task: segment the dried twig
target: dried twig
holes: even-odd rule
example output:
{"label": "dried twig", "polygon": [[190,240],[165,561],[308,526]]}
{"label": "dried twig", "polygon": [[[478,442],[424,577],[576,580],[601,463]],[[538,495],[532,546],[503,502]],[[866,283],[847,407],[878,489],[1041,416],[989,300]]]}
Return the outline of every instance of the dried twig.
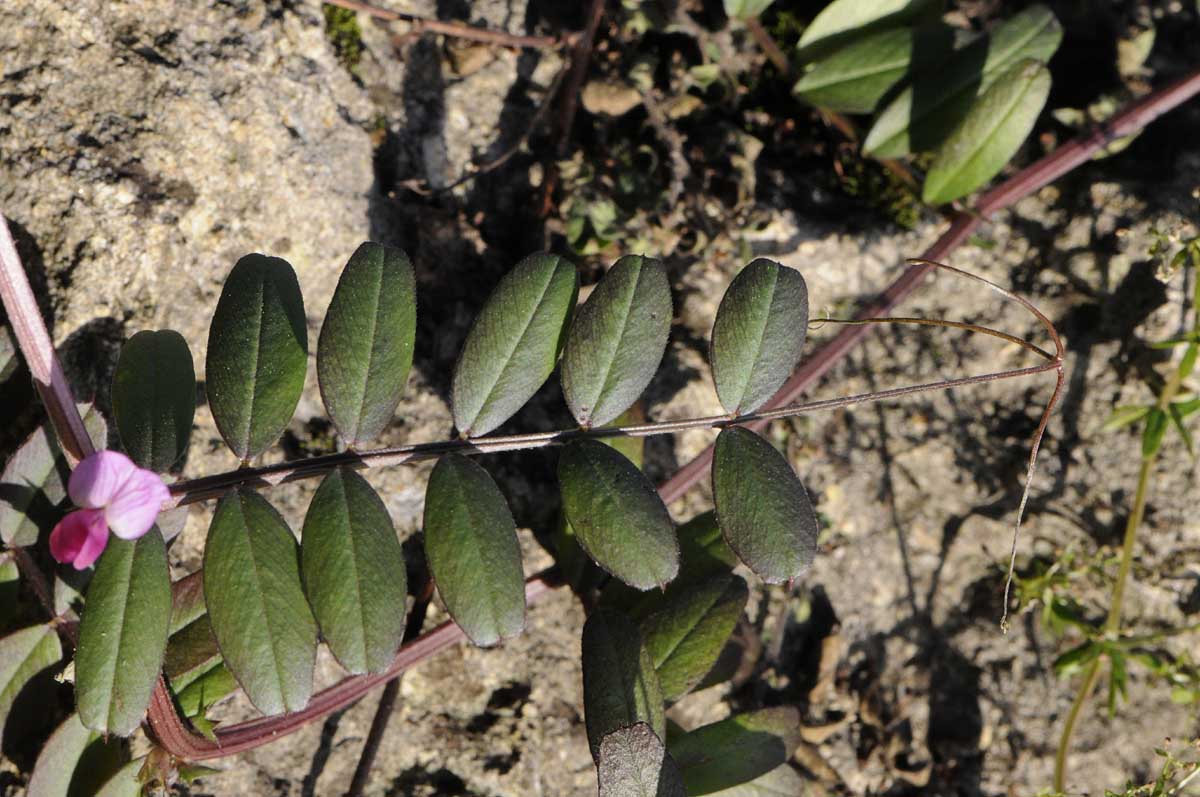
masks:
{"label": "dried twig", "polygon": [[411,14],[384,9],[359,0],[322,0],[327,4],[365,13],[377,19],[391,22],[396,21],[406,22],[413,26],[412,33],[429,32],[506,47],[540,49],[558,49],[572,45],[579,34],[569,33],[559,37],[513,34],[503,31],[472,26],[465,23],[430,19]]}

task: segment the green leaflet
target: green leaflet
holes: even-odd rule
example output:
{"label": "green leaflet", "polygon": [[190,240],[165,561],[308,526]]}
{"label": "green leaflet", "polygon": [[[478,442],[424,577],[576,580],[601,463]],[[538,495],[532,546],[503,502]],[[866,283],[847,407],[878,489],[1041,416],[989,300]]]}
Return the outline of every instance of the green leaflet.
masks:
{"label": "green leaflet", "polygon": [[83,725],[76,714],[71,714],[52,734],[39,753],[28,783],[27,794],[31,797],[66,797],[78,763],[86,748],[98,735]]}
{"label": "green leaflet", "polygon": [[204,593],[210,620],[225,662],[257,709],[267,715],[304,708],[310,696],[317,643],[317,628],[301,587],[297,545],[291,531],[277,511],[257,493],[246,489],[227,492],[218,505],[211,522],[204,553],[203,572]]}
{"label": "green leaflet", "polygon": [[680,768],[688,794],[693,797],[715,793],[754,781],[786,763],[800,742],[800,723],[798,710],[791,707],[775,707],[736,715],[722,721],[704,726],[671,740],[667,748]]}
{"label": "green leaflet", "polygon": [[[66,484],[69,477],[69,469],[51,427],[47,424],[37,428],[21,445],[8,461],[0,477],[0,540],[8,547],[23,547],[36,544],[40,536],[47,536],[62,515],[57,506],[66,499]],[[105,448],[107,425],[100,413],[90,404],[79,408],[90,438],[98,449]]]}
{"label": "green leaflet", "polygon": [[18,602],[18,596],[20,592],[20,572],[15,560],[10,556],[0,553],[0,635],[8,633],[18,622],[24,608]]}
{"label": "green leaflet", "polygon": [[665,592],[635,590],[617,579],[609,579],[602,592],[601,599],[604,605],[620,609],[639,621],[666,605],[673,595],[686,591],[690,585],[709,581],[718,574],[730,574],[739,561],[723,538],[714,512],[709,511],[695,517],[676,530],[680,548],[680,570]]}
{"label": "green leaflet", "polygon": [[772,445],[755,433],[740,427],[727,427],[721,431],[715,445],[712,480],[717,519],[726,541],[743,562],[768,583],[780,583],[799,576],[807,569],[815,556],[818,531],[817,520],[806,491],[786,460]]}
{"label": "green leaflet", "polygon": [[220,650],[206,614],[169,637],[163,663],[163,672],[168,679],[173,690],[178,693],[222,661]]}
{"label": "green leaflet", "polygon": [[711,574],[730,571],[737,565],[737,558],[724,539],[714,511],[709,511],[696,516],[679,527],[677,535],[680,543],[682,564],[680,573],[676,580],[682,582],[694,582],[706,580]]}
{"label": "green leaflet", "polygon": [[464,435],[473,437],[487,434],[508,419],[532,397],[552,372],[565,339],[568,322],[577,299],[578,276],[574,265],[555,255],[541,253],[525,258],[499,282],[470,330],[457,363],[453,379],[452,401],[455,424]]}
{"label": "green leaflet", "polygon": [[654,376],[665,350],[673,312],[667,275],[660,261],[642,256],[626,256],[617,261],[577,312],[569,333],[563,355],[561,378],[564,396],[576,420],[584,428],[607,424],[619,416],[635,402]]}
{"label": "green leaflet", "polygon": [[585,722],[593,757],[598,762],[603,739],[614,730],[640,722],[646,723],[661,739],[665,736],[665,721],[662,695],[656,672],[634,624],[627,616],[607,608],[598,608],[587,618],[582,635],[582,658]]}
{"label": "green leaflet", "polygon": [[762,775],[738,785],[711,793],[712,797],[797,797],[804,792],[804,782],[799,774],[789,765],[785,763]]}
{"label": "green leaflet", "polygon": [[[202,673],[182,689],[175,692],[179,707],[184,716],[191,719],[204,716],[207,710],[238,688],[238,683],[223,662],[218,662]],[[194,722],[202,730],[204,725]]]}
{"label": "green leaflet", "polygon": [[322,633],[334,656],[351,673],[380,672],[390,666],[404,634],[407,587],[404,556],[387,508],[369,483],[355,471],[342,468],[328,474],[312,498],[303,526],[301,555],[304,589]]}
{"label": "green leaflet", "polygon": [[742,270],[730,284],[719,306],[713,328],[711,348],[713,375],[719,397],[727,412],[734,415],[747,414],[761,407],[783,385],[800,358],[808,324],[808,298],[806,285],[800,273],[767,259],[756,259]]}
{"label": "green leaflet", "polygon": [[606,735],[601,742],[597,766],[600,797],[687,797],[678,768],[666,751],[663,743],[647,723],[639,722],[632,725],[617,729]]}
{"label": "green leaflet", "polygon": [[0,736],[2,736],[9,712],[18,694],[31,679],[45,669],[59,663],[62,657],[62,648],[55,630],[49,623],[23,629],[0,639]]}
{"label": "green leaflet", "polygon": [[27,786],[26,797],[68,797],[72,795],[92,795],[128,761],[124,743],[114,738],[105,743],[98,734],[83,725],[77,714],[71,714],[53,733],[39,753]]}
{"label": "green leaflet", "polygon": [[143,790],[143,785],[139,777],[144,764],[144,759],[138,759],[128,763],[112,776],[96,794],[96,797],[141,797]]}
{"label": "green leaflet", "polygon": [[846,113],[871,113],[889,91],[908,75],[919,72],[946,58],[953,48],[953,31],[947,26],[937,25],[917,28],[908,27],[878,31],[851,42],[816,62],[794,86],[794,93],[818,108]]}
{"label": "green leaflet", "polygon": [[526,608],[521,554],[514,522],[504,497],[486,470],[467,457],[452,454],[440,458],[430,477],[425,501],[424,524],[426,557],[435,582],[450,615],[475,645],[490,646],[518,634],[524,629]]}
{"label": "green leaflet", "polygon": [[15,339],[11,330],[7,324],[1,324],[0,329],[0,385],[15,373],[21,364]]}
{"label": "green leaflet", "polygon": [[724,0],[724,9],[728,17],[732,19],[749,19],[758,16],[773,4],[774,0]]}
{"label": "green leaflet", "polygon": [[748,598],[747,584],[739,577],[728,573],[715,575],[703,582],[677,585],[673,583],[639,624],[644,642],[658,674],[664,700],[669,702],[679,699],[700,683],[715,663],[743,611]]}
{"label": "green leaflet", "polygon": [[[565,515],[559,510],[553,542],[554,559],[564,578],[574,591],[581,594],[598,587],[607,577],[592,561],[579,544],[574,530],[566,520]],[[601,440],[619,451],[640,469],[643,461],[644,437],[608,437]],[[645,423],[645,417],[639,404],[636,404],[608,425],[617,427]],[[610,582],[619,585],[619,580]]]}
{"label": "green leaflet", "polygon": [[940,69],[928,73],[900,92],[880,113],[863,143],[862,153],[880,158],[894,158],[935,148],[952,132],[968,113],[976,97],[990,86],[1011,66],[1026,58],[1047,62],[1057,49],[1062,37],[1062,29],[1053,13],[1043,5],[1033,5],[1004,22],[988,35],[955,52]]}
{"label": "green leaflet", "polygon": [[595,440],[584,439],[570,442],[559,455],[558,474],[564,512],[581,546],[601,567],[628,584],[642,590],[663,586],[676,576],[679,565],[679,551],[672,521],[655,488],[633,463],[609,446]]}
{"label": "green leaflet", "polygon": [[188,448],[196,401],[196,379],[191,353],[183,336],[172,330],[138,332],[123,345],[113,377],[111,395],[114,419],[125,451],[137,465],[162,473],[166,471],[182,458]]}
{"label": "green leaflet", "polygon": [[202,571],[196,571],[172,583],[172,609],[170,629],[170,633],[174,634],[204,615],[206,611],[203,590]]}
{"label": "green leaflet", "polygon": [[79,642],[75,660],[77,709],[84,725],[100,733],[127,736],[136,730],[149,704],[166,648],[171,609],[171,585],[165,545],[156,525],[135,541],[112,537],[97,564],[96,571],[87,591],[87,602],[81,618]]}
{"label": "green leaflet", "polygon": [[1003,73],[983,95],[978,98],[965,118],[938,150],[926,178],[923,191],[923,201],[932,204],[946,203],[966,195],[984,184],[999,172],[1020,147],[1031,131],[1049,95],[1051,80],[1048,69],[1036,61],[1024,60]]}
{"label": "green leaflet", "polygon": [[379,436],[389,425],[406,383],[413,358],[416,317],[415,277],[410,261],[403,251],[370,242],[361,244],[345,266],[323,322],[317,345],[317,373],[321,393],[328,412],[342,437],[351,448]]}
{"label": "green leaflet", "polygon": [[942,0],[835,0],[826,6],[804,30],[797,46],[797,56],[806,61],[884,27],[897,27],[915,19],[937,16],[941,12]]}
{"label": "green leaflet", "polygon": [[303,389],[308,351],[306,322],[301,291],[292,267],[282,259],[252,253],[240,259],[228,275],[209,328],[206,369],[206,387],[210,408],[219,431],[233,452],[244,461],[257,456],[274,442],[289,423]]}

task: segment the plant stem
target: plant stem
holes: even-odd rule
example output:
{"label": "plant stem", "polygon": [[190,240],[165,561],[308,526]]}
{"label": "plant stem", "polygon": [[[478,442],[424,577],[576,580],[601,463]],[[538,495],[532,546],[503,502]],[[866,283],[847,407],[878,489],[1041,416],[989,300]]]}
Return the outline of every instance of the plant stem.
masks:
{"label": "plant stem", "polygon": [[[1105,636],[1113,640],[1119,635],[1124,598],[1132,566],[1138,533],[1144,517],[1150,479],[1158,454],[1158,448],[1152,453],[1142,456],[1133,504],[1126,524],[1118,572],[1103,630]],[[1091,662],[1066,720],[1055,757],[1054,788],[1056,792],[1064,792],[1070,743],[1080,711],[1086,703],[1098,680],[1101,656]],[[1177,368],[1165,382],[1156,402],[1156,409],[1167,413],[1182,383],[1182,375]]]}
{"label": "plant stem", "polygon": [[783,76],[788,77],[791,72],[790,64],[786,55],[770,35],[763,27],[758,17],[754,16],[744,20],[746,26],[760,48]]}
{"label": "plant stem", "polygon": [[548,432],[499,437],[441,441],[358,452],[351,451],[258,467],[249,467],[169,485],[173,497],[163,504],[162,510],[219,497],[233,487],[262,488],[320,476],[339,467],[355,468],[388,467],[437,458],[450,453],[477,455],[546,448],[586,438],[643,437],[676,433],[697,428],[720,428],[743,424],[758,428],[771,421],[817,411],[834,409],[931,391],[1033,375],[1059,368],[1061,364],[1056,360],[1036,366],[901,387],[882,391],[797,404],[740,416],[725,415],[615,427],[557,430]]}

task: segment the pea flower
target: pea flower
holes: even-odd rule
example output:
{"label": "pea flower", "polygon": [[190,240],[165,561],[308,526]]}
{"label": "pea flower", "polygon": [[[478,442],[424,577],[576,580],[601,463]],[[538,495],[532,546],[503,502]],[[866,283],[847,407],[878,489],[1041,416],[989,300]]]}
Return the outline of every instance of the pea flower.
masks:
{"label": "pea flower", "polygon": [[124,454],[113,451],[99,451],[82,460],[70,475],[68,493],[73,503],[80,508],[70,513],[54,527],[49,539],[51,554],[60,563],[70,563],[79,571],[94,563],[107,545],[109,530],[123,539],[131,540],[141,537],[153,526],[161,505],[169,496],[169,491],[158,474],[138,467]]}

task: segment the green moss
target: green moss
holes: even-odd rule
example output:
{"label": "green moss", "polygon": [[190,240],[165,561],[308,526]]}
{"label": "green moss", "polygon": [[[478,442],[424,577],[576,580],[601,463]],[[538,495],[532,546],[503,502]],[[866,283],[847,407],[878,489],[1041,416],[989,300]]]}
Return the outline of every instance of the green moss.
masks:
{"label": "green moss", "polygon": [[351,74],[356,76],[363,49],[362,32],[357,19],[357,14],[352,10],[324,3],[325,32],[340,62]]}
{"label": "green moss", "polygon": [[845,194],[863,200],[874,209],[882,213],[892,222],[905,229],[914,229],[920,221],[924,206],[917,191],[877,161],[861,157],[844,149],[839,156],[838,185]]}

